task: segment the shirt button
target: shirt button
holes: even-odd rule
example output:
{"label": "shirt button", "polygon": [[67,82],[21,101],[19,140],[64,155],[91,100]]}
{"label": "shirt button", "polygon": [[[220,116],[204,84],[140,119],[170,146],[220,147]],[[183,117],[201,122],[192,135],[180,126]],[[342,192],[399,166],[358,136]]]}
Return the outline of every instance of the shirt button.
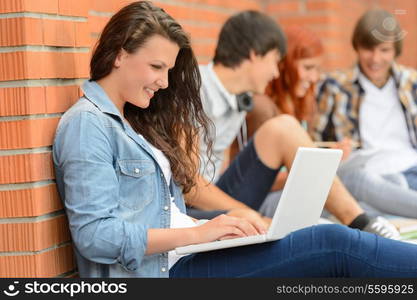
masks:
{"label": "shirt button", "polygon": [[139,173],[139,169],[137,168],[135,168],[134,171],[134,173],[138,174]]}
{"label": "shirt button", "polygon": [[162,267],[161,270],[162,272],[166,272],[166,268],[164,267]]}
{"label": "shirt button", "polygon": [[169,209],[168,206],[164,206],[163,210],[164,209],[166,211]]}

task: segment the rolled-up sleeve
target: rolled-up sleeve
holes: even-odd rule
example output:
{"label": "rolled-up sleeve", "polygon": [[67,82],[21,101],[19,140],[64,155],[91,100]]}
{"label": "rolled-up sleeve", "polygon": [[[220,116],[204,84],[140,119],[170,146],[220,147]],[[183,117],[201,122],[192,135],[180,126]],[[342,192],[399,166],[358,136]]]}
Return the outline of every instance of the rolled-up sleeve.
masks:
{"label": "rolled-up sleeve", "polygon": [[91,112],[81,112],[67,120],[57,131],[53,148],[58,187],[61,196],[64,201],[73,240],[78,250],[86,259],[103,264],[110,264],[119,263],[128,270],[136,270],[145,254],[147,245],[147,224],[136,224],[127,222],[114,214],[118,204],[119,184],[115,170],[112,146],[106,133],[103,125],[95,114]]}

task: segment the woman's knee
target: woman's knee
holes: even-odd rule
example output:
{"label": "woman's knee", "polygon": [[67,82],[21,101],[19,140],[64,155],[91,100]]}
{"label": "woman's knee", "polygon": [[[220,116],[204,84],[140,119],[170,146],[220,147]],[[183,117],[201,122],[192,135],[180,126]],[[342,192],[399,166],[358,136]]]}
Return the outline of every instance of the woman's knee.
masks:
{"label": "woman's knee", "polygon": [[337,224],[323,224],[310,227],[305,229],[306,232],[302,232],[300,229],[300,234],[299,239],[304,241],[303,243],[304,245],[309,244],[310,249],[322,249],[333,250],[344,249],[348,248],[351,243],[358,237],[358,230],[354,230],[346,226]]}
{"label": "woman's knee", "polygon": [[336,224],[320,224],[322,225],[317,225],[312,228],[315,232],[314,234],[320,238],[326,238],[330,240],[340,240],[340,238],[345,237],[350,237],[356,231],[344,225]]}

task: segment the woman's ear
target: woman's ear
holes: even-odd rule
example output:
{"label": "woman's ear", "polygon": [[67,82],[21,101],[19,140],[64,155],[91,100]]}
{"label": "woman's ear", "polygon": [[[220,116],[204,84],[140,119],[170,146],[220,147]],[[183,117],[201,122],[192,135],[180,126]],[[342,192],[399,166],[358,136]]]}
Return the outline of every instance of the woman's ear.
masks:
{"label": "woman's ear", "polygon": [[123,63],[124,59],[126,58],[128,53],[123,49],[121,49],[117,55],[115,60],[114,62],[114,66],[115,68],[119,68]]}
{"label": "woman's ear", "polygon": [[249,56],[249,60],[252,62],[256,61],[258,57],[258,56],[253,49],[251,51],[250,49]]}

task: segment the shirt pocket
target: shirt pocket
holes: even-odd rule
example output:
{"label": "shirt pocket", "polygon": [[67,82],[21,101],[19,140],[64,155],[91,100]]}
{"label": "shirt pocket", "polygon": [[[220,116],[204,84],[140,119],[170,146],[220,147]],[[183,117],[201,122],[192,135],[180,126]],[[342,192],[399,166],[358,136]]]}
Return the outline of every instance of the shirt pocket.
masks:
{"label": "shirt pocket", "polygon": [[136,211],[141,211],[155,198],[155,166],[153,162],[149,160],[118,160],[118,164],[120,173],[119,178],[120,186],[119,190],[120,204],[123,206]]}

